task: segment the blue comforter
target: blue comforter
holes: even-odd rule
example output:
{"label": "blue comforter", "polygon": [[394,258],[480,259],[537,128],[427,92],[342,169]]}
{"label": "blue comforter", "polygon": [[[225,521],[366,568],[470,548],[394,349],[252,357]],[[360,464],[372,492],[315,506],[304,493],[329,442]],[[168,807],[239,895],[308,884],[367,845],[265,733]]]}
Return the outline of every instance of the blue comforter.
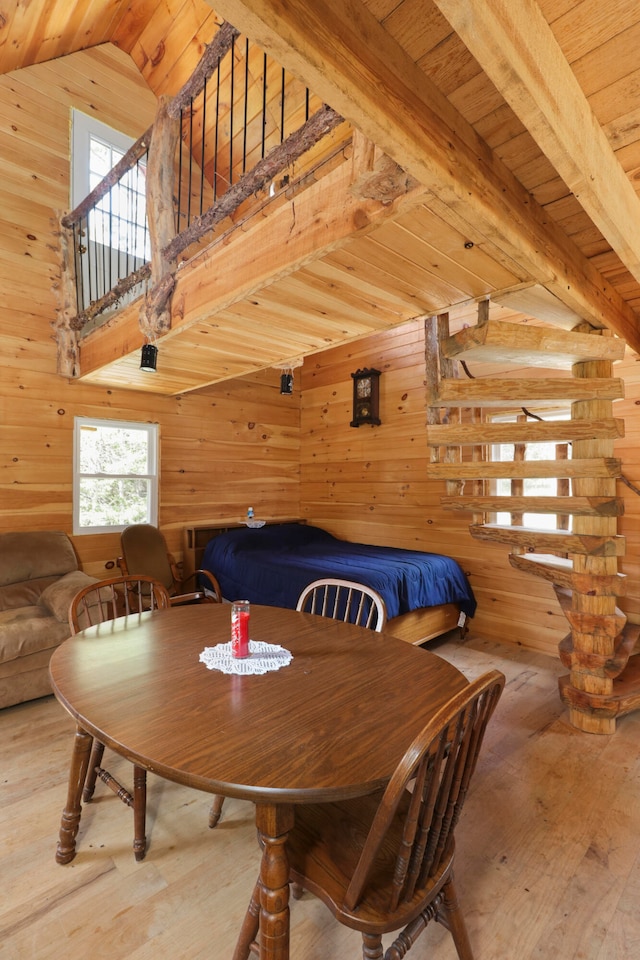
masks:
{"label": "blue comforter", "polygon": [[304,587],[313,580],[329,577],[358,581],[376,589],[385,599],[389,619],[418,608],[454,603],[471,618],[476,610],[476,601],[465,574],[455,560],[439,554],[341,541],[318,527],[292,523],[265,526],[258,529],[243,528],[231,530],[212,539],[205,548],[202,567],[214,573],[218,580],[224,597],[229,600],[244,598],[259,604],[294,608]]}

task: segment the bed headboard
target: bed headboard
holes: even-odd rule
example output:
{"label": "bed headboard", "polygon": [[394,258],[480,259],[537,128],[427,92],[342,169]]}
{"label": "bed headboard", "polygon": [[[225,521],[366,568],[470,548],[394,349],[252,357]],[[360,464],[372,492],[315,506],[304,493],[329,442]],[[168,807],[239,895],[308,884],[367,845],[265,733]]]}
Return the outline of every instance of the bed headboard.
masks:
{"label": "bed headboard", "polygon": [[[246,526],[243,520],[232,520],[218,519],[210,521],[198,521],[183,528],[183,574],[185,578],[201,567],[202,557],[207,543],[213,538],[230,530]],[[297,518],[278,518],[265,520],[265,524],[269,525],[291,523],[305,523],[305,520]]]}

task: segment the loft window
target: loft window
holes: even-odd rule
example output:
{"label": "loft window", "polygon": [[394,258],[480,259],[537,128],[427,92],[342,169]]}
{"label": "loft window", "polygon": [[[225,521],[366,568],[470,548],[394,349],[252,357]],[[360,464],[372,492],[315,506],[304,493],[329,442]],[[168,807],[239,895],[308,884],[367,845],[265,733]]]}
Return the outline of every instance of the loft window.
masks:
{"label": "loft window", "polygon": [[[146,158],[141,158],[89,212],[87,221],[83,224],[81,268],[79,309],[83,309],[116,285],[117,281],[127,276],[152,258],[146,216]],[[134,141],[120,132],[74,109],[72,115],[72,185],[71,208],[78,206],[122,158]],[[124,301],[132,299],[141,291],[135,290]]]}
{"label": "loft window", "polygon": [[[522,482],[522,495],[534,497],[553,497],[569,493],[561,488],[563,481],[555,477],[527,477]],[[554,442],[528,442],[524,445],[524,460],[529,461],[553,461],[559,458],[560,448],[565,447],[566,459],[571,459],[571,446],[566,444],[558,444]],[[542,513],[524,512],[521,525],[531,528],[540,529],[566,529],[566,515],[561,517],[555,513]],[[512,443],[491,445],[491,461],[513,462],[516,456],[516,445]],[[512,494],[511,479],[502,478],[494,481],[494,493],[499,496],[508,496]],[[571,419],[566,411],[556,411],[544,414],[544,421],[554,421]],[[495,513],[495,522],[502,525],[511,525],[511,515],[506,512]],[[513,416],[493,418],[493,422],[516,422],[517,416]]]}
{"label": "loft window", "polygon": [[133,523],[147,522],[157,525],[158,486],[157,425],[124,421],[104,420],[76,417],[74,421],[74,489],[73,494],[74,534],[116,532]]}

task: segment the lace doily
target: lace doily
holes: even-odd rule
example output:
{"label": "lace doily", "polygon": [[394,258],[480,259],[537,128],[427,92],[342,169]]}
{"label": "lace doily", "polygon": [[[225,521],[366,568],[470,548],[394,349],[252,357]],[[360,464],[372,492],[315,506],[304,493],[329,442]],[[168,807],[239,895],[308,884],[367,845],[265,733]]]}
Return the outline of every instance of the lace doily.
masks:
{"label": "lace doily", "polygon": [[219,644],[213,647],[206,647],[200,655],[199,660],[206,665],[208,669],[215,669],[227,674],[262,674],[279,669],[289,664],[293,658],[292,654],[281,646],[261,641],[249,640],[249,656],[245,658],[233,658],[231,642]]}

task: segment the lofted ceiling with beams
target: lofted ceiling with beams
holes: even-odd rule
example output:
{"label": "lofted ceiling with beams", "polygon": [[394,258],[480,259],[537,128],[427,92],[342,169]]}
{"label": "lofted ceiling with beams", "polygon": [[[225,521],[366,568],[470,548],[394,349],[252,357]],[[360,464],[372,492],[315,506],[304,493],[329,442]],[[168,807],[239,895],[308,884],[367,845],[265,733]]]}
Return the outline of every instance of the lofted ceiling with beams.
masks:
{"label": "lofted ceiling with beams", "polygon": [[[476,300],[490,296],[493,312],[515,311],[570,327],[583,320],[612,330],[640,352],[640,74],[636,53],[640,36],[640,6],[636,0],[512,0],[316,0],[287,5],[274,0],[92,0],[4,0],[0,9],[0,72],[14,70],[102,43],[113,43],[129,54],[155,95],[175,94],[187,80],[222,19],[227,19],[340,112],[358,134],[345,154],[348,159],[239,230],[214,235],[206,251],[184,263],[178,273],[171,332],[162,340],[158,376],[145,378],[137,369],[141,336],[133,306],[83,340],[80,375],[94,382],[175,394],[264,367],[281,365],[327,346],[447,308],[458,324],[473,317]],[[362,135],[406,172],[405,189],[391,202],[370,194],[371,154]]]}

